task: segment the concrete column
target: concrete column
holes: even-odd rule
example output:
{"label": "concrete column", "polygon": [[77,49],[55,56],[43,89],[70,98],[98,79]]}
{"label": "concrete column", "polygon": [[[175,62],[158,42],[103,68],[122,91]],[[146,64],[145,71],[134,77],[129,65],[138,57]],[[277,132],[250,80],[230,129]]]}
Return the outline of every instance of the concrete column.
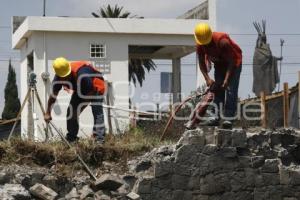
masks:
{"label": "concrete column", "polygon": [[173,59],[172,60],[172,89],[173,99],[173,103],[180,102],[181,102],[181,59],[179,58],[175,58]]}

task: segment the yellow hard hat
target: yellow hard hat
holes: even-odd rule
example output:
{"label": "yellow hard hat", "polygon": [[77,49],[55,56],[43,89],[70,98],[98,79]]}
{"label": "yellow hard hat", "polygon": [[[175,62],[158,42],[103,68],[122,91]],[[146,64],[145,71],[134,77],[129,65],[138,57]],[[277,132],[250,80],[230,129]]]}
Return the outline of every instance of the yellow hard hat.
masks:
{"label": "yellow hard hat", "polygon": [[212,31],[210,27],[207,23],[201,23],[197,24],[194,31],[194,35],[196,43],[200,45],[205,45],[210,43],[212,39]]}
{"label": "yellow hard hat", "polygon": [[68,76],[71,72],[71,69],[70,64],[68,60],[62,57],[58,57],[60,58],[56,58],[53,63],[53,68],[55,72],[56,75],[60,77],[64,77]]}

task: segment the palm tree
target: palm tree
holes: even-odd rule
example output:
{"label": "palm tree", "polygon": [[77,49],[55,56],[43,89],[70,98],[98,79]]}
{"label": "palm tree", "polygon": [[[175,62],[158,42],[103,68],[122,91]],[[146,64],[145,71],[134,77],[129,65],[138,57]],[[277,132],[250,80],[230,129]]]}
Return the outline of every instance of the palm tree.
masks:
{"label": "palm tree", "polygon": [[[150,70],[155,70],[157,66],[156,65],[151,59],[139,59],[133,58],[135,59],[130,59],[129,64],[129,81],[133,81],[133,82],[136,86],[136,82],[138,82],[141,87],[143,85],[142,84],[145,79],[146,69],[149,73]],[[94,17],[99,18],[142,18],[144,17],[131,16],[131,13],[126,11],[122,12],[123,11],[123,7],[118,7],[120,6],[116,5],[113,7],[109,5],[105,7],[101,7],[99,11],[97,13],[93,12],[91,13]]]}

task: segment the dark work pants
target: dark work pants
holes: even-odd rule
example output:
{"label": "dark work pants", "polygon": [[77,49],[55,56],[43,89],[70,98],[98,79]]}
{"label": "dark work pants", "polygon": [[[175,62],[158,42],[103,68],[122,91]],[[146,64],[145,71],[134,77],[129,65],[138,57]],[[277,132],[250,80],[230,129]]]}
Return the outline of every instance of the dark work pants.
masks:
{"label": "dark work pants", "polygon": [[71,141],[76,139],[78,133],[79,127],[78,119],[81,112],[85,109],[89,102],[91,103],[92,112],[94,120],[93,132],[93,136],[98,140],[104,140],[105,134],[104,114],[103,113],[103,97],[99,94],[93,95],[96,97],[92,99],[83,99],[78,96],[77,93],[73,93],[70,102],[67,112],[67,139],[71,140]]}
{"label": "dark work pants", "polygon": [[[216,93],[215,96],[214,102],[217,106],[219,111],[219,115],[220,117],[220,112],[223,112],[222,108],[224,109],[224,113],[223,116],[229,118],[224,120],[232,120],[236,113],[237,109],[238,92],[240,76],[241,72],[242,66],[239,66],[239,67],[235,69],[229,80],[228,88],[224,91],[225,90],[222,90]],[[215,73],[214,74],[216,83],[222,85],[224,81],[226,73],[226,68],[220,68],[222,67],[215,69]]]}

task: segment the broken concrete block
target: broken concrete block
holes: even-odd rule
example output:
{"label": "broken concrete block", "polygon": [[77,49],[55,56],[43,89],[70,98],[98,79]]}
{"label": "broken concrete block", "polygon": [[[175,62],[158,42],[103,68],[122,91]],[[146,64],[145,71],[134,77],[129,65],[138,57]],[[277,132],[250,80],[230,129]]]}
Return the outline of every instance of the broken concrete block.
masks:
{"label": "broken concrete block", "polygon": [[99,191],[95,193],[94,198],[96,200],[111,200],[111,198],[107,195],[102,192],[103,191]]}
{"label": "broken concrete block", "polygon": [[79,195],[80,195],[80,199],[84,199],[88,197],[92,197],[94,194],[93,190],[87,185],[86,184],[83,188],[78,191]]}
{"label": "broken concrete block", "polygon": [[0,189],[0,198],[3,199],[9,199],[7,200],[13,199],[11,200],[15,199],[30,200],[31,198],[31,197],[29,193],[22,185],[18,184],[5,184],[3,187],[3,189]]}
{"label": "broken concrete block", "polygon": [[269,173],[277,173],[279,171],[279,167],[278,167],[280,163],[279,160],[280,159],[267,159],[266,158],[265,163],[262,167],[262,172]]}
{"label": "broken concrete block", "polygon": [[65,194],[65,199],[68,200],[76,199],[79,198],[79,195],[76,188],[74,187],[66,196]]}
{"label": "broken concrete block", "polygon": [[216,132],[216,143],[218,147],[226,147],[231,146],[232,140],[232,131],[224,129],[217,129]]}
{"label": "broken concrete block", "polygon": [[3,185],[10,182],[11,178],[11,176],[7,173],[0,173],[0,185]]}
{"label": "broken concrete block", "polygon": [[139,194],[146,194],[151,193],[152,183],[152,181],[154,177],[152,176],[143,176],[145,177],[138,179],[140,180],[137,180],[134,186],[133,191]]}
{"label": "broken concrete block", "polygon": [[133,188],[135,183],[137,180],[137,178],[133,175],[132,175],[126,174],[128,175],[124,175],[122,178],[124,182],[125,180],[125,182],[129,187],[131,191],[132,189]]}
{"label": "broken concrete block", "polygon": [[104,174],[94,183],[93,188],[95,191],[100,190],[105,190],[114,191],[116,190],[123,185],[123,182],[119,177],[111,175],[112,174]]}
{"label": "broken concrete block", "polygon": [[173,163],[169,161],[161,161],[161,162],[156,164],[154,168],[154,173],[155,177],[161,177],[172,173],[173,169]]}
{"label": "broken concrete block", "polygon": [[232,146],[234,147],[238,147],[243,148],[247,146],[247,136],[245,131],[243,130],[234,130],[232,133],[232,137],[231,135],[232,141]]}
{"label": "broken concrete block", "polygon": [[200,129],[196,129],[194,130],[190,130],[185,132],[179,141],[178,140],[177,146],[188,145],[197,145],[204,146],[205,144],[205,136],[202,130]]}
{"label": "broken concrete block", "polygon": [[212,155],[216,153],[218,149],[218,147],[214,144],[209,144],[205,145],[202,151],[203,154],[208,155]]}
{"label": "broken concrete block", "polygon": [[57,193],[50,188],[47,187],[42,184],[36,184],[29,189],[31,194],[35,197],[39,198],[43,200],[54,200],[58,195]]}
{"label": "broken concrete block", "polygon": [[237,151],[235,147],[224,147],[222,148],[218,151],[218,153],[219,155],[226,158],[233,158],[237,156]]}
{"label": "broken concrete block", "polygon": [[135,171],[138,172],[145,171],[149,169],[151,166],[152,168],[152,164],[150,160],[144,159],[139,162],[137,164],[135,168]]}
{"label": "broken concrete block", "polygon": [[141,197],[137,194],[133,192],[131,192],[125,196],[127,197],[127,198],[131,200],[139,200],[140,198]]}

